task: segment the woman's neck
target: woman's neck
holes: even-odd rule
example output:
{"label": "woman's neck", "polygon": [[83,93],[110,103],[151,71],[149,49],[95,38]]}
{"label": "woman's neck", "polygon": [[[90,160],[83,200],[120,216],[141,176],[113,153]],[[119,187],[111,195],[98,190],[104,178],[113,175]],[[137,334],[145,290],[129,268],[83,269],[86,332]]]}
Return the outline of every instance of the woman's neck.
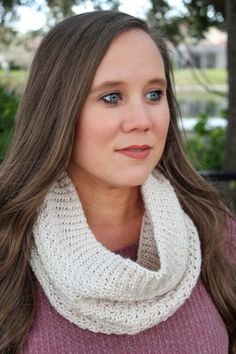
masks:
{"label": "woman's neck", "polygon": [[113,188],[88,181],[81,181],[78,183],[72,178],[73,183],[79,196],[88,224],[96,237],[103,245],[112,250],[116,250],[130,245],[138,240],[139,238],[144,208],[142,199],[139,187],[131,187]]}
{"label": "woman's neck", "polygon": [[98,226],[122,225],[127,223],[134,218],[143,213],[143,204],[141,195],[138,187],[116,188],[105,188],[97,185],[95,186],[88,184],[87,185],[80,183],[75,186],[85,213],[89,225]]}

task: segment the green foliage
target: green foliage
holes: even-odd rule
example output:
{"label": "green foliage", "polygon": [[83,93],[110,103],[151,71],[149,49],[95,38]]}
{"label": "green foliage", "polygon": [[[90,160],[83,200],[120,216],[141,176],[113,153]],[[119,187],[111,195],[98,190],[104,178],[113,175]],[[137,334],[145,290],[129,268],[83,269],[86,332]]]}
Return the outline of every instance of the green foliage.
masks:
{"label": "green foliage", "polygon": [[[20,6],[27,6],[32,8],[38,11],[42,11],[46,4],[50,12],[49,17],[49,24],[54,24],[63,18],[69,16],[73,14],[73,5],[85,5],[87,0],[46,0],[45,3],[35,0],[0,0],[0,25],[4,26],[8,23],[14,21],[17,16],[16,8]],[[120,4],[120,0],[92,0],[93,7],[95,10],[102,9],[118,9]]]}
{"label": "green foliage", "polygon": [[173,4],[171,5],[169,0],[150,0],[151,7],[147,14],[147,19],[152,27],[160,29],[171,42],[175,45],[186,41],[186,39],[190,38],[196,42],[200,39],[204,38],[205,34],[210,27],[215,26],[221,29],[225,29],[225,24],[224,17],[225,19],[224,2],[221,0],[182,0],[182,4],[179,6]]}
{"label": "green foliage", "polygon": [[223,168],[224,154],[226,138],[226,129],[222,127],[218,127],[214,128],[209,127],[209,120],[208,115],[204,114],[200,116],[198,121],[194,127],[190,137],[187,140],[187,148],[190,159],[196,169],[201,170],[220,170]]}
{"label": "green foliage", "polygon": [[204,32],[210,27],[215,26],[222,29],[225,27],[224,16],[225,18],[225,8],[224,3],[220,0],[183,0],[183,2],[187,11],[187,16],[185,16],[188,26],[188,35],[197,39],[199,39],[204,36]]}
{"label": "green foliage", "polygon": [[11,134],[14,127],[15,117],[19,101],[19,96],[14,92],[16,91],[8,91],[4,86],[0,85],[0,160],[1,162],[3,158],[11,137]]}

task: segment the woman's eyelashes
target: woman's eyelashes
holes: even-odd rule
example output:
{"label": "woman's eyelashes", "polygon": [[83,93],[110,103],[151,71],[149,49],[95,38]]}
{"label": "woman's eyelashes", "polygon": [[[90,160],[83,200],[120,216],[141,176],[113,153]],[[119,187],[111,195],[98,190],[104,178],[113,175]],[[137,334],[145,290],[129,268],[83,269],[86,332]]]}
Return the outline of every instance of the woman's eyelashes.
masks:
{"label": "woman's eyelashes", "polygon": [[104,103],[114,105],[118,103],[119,103],[119,102],[122,98],[121,93],[119,92],[111,92],[101,97],[101,99],[102,99]]}
{"label": "woman's eyelashes", "polygon": [[164,96],[164,92],[161,90],[154,90],[149,92],[144,96],[149,100],[155,102],[160,101],[163,96]]}
{"label": "woman's eyelashes", "polygon": [[[115,105],[122,101],[122,93],[118,91],[114,91],[103,95],[100,99],[106,104],[111,105]],[[165,94],[163,90],[162,90],[156,89],[158,90],[152,90],[147,93],[144,97],[148,100],[155,103],[156,102],[160,101],[161,99]]]}

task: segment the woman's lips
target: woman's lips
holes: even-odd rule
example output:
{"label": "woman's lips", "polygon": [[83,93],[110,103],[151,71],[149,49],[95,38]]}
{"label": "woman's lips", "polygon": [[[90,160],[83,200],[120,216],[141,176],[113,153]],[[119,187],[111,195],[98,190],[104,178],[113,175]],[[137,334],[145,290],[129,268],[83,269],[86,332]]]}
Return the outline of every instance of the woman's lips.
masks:
{"label": "woman's lips", "polygon": [[147,145],[131,145],[133,146],[128,146],[124,148],[116,150],[118,152],[131,158],[136,159],[143,159],[147,158],[151,150],[151,146]]}

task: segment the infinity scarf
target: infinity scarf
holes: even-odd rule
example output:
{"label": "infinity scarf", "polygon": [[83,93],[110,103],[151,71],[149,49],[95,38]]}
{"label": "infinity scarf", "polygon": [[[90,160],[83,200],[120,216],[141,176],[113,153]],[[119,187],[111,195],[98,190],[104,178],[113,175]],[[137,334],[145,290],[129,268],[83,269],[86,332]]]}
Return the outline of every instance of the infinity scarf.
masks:
{"label": "infinity scarf", "polygon": [[109,334],[135,334],[154,326],[170,317],[184,302],[190,295],[199,277],[201,262],[201,256],[198,232],[192,221],[181,208],[173,188],[164,176],[155,172],[155,175],[151,174],[147,180],[141,187],[141,192],[145,207],[145,211],[136,262],[126,259],[110,251],[97,241],[88,225],[78,196],[73,184],[66,173],[56,182],[48,193],[38,212],[38,217],[33,229],[34,237],[34,244],[31,255],[31,266],[52,305],[60,314],[73,323],[84,329]]}

